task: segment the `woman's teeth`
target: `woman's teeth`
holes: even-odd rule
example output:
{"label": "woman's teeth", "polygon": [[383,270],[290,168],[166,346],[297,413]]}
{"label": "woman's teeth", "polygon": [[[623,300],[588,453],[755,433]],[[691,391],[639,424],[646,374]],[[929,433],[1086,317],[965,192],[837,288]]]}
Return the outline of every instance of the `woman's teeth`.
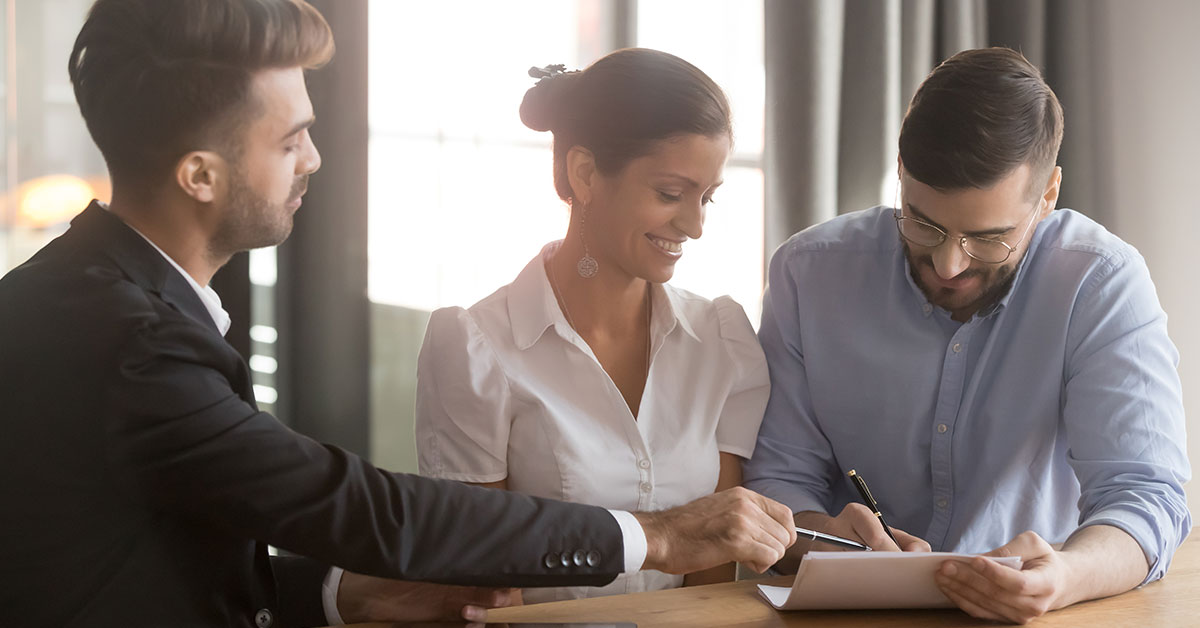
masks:
{"label": "woman's teeth", "polygon": [[682,243],[670,241],[652,237],[650,239],[653,244],[666,251],[672,253],[682,253]]}

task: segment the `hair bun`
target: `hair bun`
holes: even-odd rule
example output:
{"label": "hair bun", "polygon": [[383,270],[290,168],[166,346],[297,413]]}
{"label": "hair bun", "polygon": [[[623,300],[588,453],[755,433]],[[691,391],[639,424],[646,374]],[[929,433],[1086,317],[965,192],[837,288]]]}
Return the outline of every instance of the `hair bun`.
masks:
{"label": "hair bun", "polygon": [[561,71],[562,66],[547,66],[547,68],[531,68],[529,74],[534,77],[543,77],[526,92],[520,107],[520,118],[527,127],[539,132],[552,131],[559,127],[565,112],[568,108],[569,94],[580,73],[577,71],[565,73]]}

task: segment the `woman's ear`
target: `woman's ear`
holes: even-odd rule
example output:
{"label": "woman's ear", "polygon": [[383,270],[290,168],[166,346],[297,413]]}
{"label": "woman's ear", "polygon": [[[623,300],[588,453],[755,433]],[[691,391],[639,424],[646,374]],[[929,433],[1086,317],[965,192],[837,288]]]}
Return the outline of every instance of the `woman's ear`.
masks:
{"label": "woman's ear", "polygon": [[567,167],[566,172],[574,201],[586,206],[591,202],[597,180],[597,173],[594,155],[591,151],[581,146],[576,145],[569,149],[566,156]]}

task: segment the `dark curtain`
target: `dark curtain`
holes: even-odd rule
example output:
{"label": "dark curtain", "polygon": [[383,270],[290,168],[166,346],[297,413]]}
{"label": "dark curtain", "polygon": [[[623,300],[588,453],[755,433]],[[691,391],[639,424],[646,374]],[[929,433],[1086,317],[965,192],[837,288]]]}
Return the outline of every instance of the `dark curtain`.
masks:
{"label": "dark curtain", "polygon": [[370,368],[369,319],[367,288],[367,0],[312,0],[333,29],[337,51],[331,64],[308,74],[307,82],[317,121],[310,133],[322,157],[322,168],[311,177],[304,203],[296,216],[292,235],[278,250],[278,280],[276,294],[276,321],[279,332],[278,413],[294,430],[365,456],[369,455]]}

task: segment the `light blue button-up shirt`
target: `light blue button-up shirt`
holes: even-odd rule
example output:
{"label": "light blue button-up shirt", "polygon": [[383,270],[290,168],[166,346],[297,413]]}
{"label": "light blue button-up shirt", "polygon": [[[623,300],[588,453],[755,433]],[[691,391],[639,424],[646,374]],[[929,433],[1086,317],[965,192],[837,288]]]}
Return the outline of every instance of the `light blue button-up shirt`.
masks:
{"label": "light blue button-up shirt", "polygon": [[798,233],[777,250],[771,262],[760,335],[770,369],[772,392],[753,457],[744,468],[746,486],[801,511],[837,512],[859,498],[845,472],[854,468],[867,480],[889,524],[926,539],[935,550],[977,553],[992,550],[1029,529],[1051,542],[1063,542],[1079,526],[1105,524],[1125,530],[1140,544],[1151,566],[1147,581],[1161,577],[1192,524],[1181,485],[1190,477],[1176,352],[1143,257],[1134,249],[1082,214],[1065,209],[1055,211],[1039,224],[1009,292],[999,303],[961,324],[927,300],[912,279],[890,208],[876,208],[839,217]]}

